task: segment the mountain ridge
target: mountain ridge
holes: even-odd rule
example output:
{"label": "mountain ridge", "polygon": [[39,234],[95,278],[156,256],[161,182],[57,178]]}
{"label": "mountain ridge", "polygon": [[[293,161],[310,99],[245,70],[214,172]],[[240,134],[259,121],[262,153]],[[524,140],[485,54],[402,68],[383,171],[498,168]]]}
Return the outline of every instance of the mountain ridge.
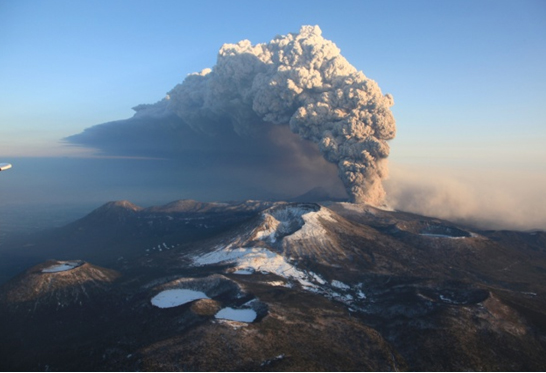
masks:
{"label": "mountain ridge", "polygon": [[[69,370],[79,366],[94,370],[210,370],[364,370],[538,370],[546,364],[546,284],[546,253],[542,232],[483,231],[444,220],[369,206],[335,202],[325,204],[250,201],[219,204],[184,200],[153,208],[141,208],[127,202],[109,203],[48,237],[40,236],[34,243],[37,249],[57,248],[67,248],[57,262],[44,262],[0,287],[0,324],[9,332],[0,339],[4,352],[1,358],[7,368],[28,370],[37,360],[21,358],[27,351],[19,338],[36,336],[33,348],[44,349],[39,361],[50,361],[52,369]],[[65,308],[55,304],[24,312],[5,296],[8,289],[27,286],[36,290],[36,297],[46,303],[49,296],[45,286],[32,285],[31,276],[47,283],[48,278],[73,278],[68,288],[80,290],[63,293]],[[82,282],[72,275],[95,268],[109,280],[79,306]],[[210,299],[196,299],[172,308],[157,308],[151,300],[166,290],[183,298],[186,291],[197,292]],[[221,309],[228,313],[255,312],[255,321],[228,321],[215,317]],[[54,343],[45,344],[52,330],[41,323],[51,319],[58,335]],[[84,328],[81,319],[92,314],[97,318]],[[88,263],[94,257],[105,270]],[[66,344],[75,346],[67,353]],[[82,350],[91,352],[83,357]]]}

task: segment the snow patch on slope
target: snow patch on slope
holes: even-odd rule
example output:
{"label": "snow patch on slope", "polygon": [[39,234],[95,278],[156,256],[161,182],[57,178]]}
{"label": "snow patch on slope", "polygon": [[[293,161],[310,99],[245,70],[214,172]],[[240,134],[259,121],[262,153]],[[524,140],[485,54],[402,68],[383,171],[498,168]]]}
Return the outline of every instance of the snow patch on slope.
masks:
{"label": "snow patch on slope", "polygon": [[300,229],[287,237],[291,240],[307,240],[313,238],[315,239],[321,237],[325,236],[327,232],[321,224],[320,219],[332,222],[336,222],[328,210],[322,208],[316,212],[310,212],[306,213],[301,216],[304,220],[304,224]]}
{"label": "snow patch on slope", "polygon": [[279,228],[280,222],[268,213],[263,213],[263,222],[261,226],[257,228],[254,234],[254,239],[264,241],[269,241],[272,243],[276,242],[277,237],[276,236]]}
{"label": "snow patch on slope", "polygon": [[332,280],[331,283],[332,286],[338,288],[338,289],[347,290],[351,288],[350,286],[340,281],[336,280]]}
{"label": "snow patch on slope", "polygon": [[224,263],[227,264],[235,264],[235,271],[261,271],[275,274],[279,276],[296,280],[303,286],[310,287],[316,287],[312,282],[325,283],[318,275],[311,272],[305,272],[300,270],[288,262],[284,257],[273,252],[265,248],[258,247],[242,248],[237,248],[231,249],[229,245],[228,247],[220,249],[204,255],[193,258],[194,265],[207,265]]}

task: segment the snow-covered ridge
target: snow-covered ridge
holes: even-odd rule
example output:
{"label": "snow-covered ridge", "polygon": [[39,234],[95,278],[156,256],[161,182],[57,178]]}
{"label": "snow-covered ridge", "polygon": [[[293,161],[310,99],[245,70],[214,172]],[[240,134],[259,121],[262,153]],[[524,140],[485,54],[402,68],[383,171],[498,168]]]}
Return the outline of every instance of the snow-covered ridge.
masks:
{"label": "snow-covered ridge", "polygon": [[194,265],[202,266],[216,264],[222,264],[231,265],[234,270],[233,274],[250,275],[255,272],[270,273],[286,278],[287,282],[279,281],[266,282],[272,286],[292,287],[294,282],[298,283],[306,290],[351,305],[366,299],[366,295],[363,291],[363,283],[350,285],[335,279],[328,283],[319,275],[313,272],[301,270],[294,265],[288,262],[284,257],[273,252],[265,248],[257,247],[241,248],[243,247],[234,247],[230,246],[218,248],[213,252],[192,258]]}
{"label": "snow-covered ridge", "polygon": [[337,222],[332,216],[329,210],[321,207],[319,211],[315,212],[309,212],[300,216],[304,219],[304,224],[301,229],[295,232],[289,236],[290,240],[304,240],[312,238],[316,238],[320,236],[324,236],[326,233],[326,231],[319,220],[321,219],[332,222]]}
{"label": "snow-covered ridge", "polygon": [[319,219],[335,222],[335,220],[331,214],[330,211],[318,205],[310,204],[291,204],[276,207],[269,209],[262,214],[262,223],[254,232],[254,239],[273,243],[285,237],[289,237],[292,240],[301,240],[323,236],[326,232]]}

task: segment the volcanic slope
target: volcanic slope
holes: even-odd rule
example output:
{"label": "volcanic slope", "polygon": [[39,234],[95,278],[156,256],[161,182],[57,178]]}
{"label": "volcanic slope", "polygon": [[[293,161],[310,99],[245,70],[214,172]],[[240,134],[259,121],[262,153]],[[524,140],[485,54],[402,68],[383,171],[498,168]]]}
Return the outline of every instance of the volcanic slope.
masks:
{"label": "volcanic slope", "polygon": [[[180,201],[158,208],[138,209],[124,202],[115,204],[107,224],[91,215],[64,228],[69,235],[84,231],[99,236],[110,230],[118,232],[120,243],[124,234],[135,234],[143,244],[133,246],[129,259],[112,262],[117,272],[97,268],[107,281],[99,282],[101,276],[88,274],[89,284],[99,284],[79,306],[83,283],[76,271],[96,266],[60,256],[61,261],[44,263],[4,284],[0,291],[0,326],[8,331],[1,335],[3,368],[21,370],[293,370],[542,370],[546,363],[546,256],[544,232],[481,231],[434,218],[354,204],[275,203],[203,204],[193,201]],[[32,294],[32,304],[41,304],[62,294],[64,307],[20,307],[11,294]],[[64,284],[71,291],[58,292],[39,285],[47,276],[64,275],[72,279]],[[185,221],[202,225],[199,235],[187,236]],[[47,341],[51,331],[44,323],[45,318],[55,325],[57,338]],[[116,253],[116,240],[111,240],[105,250]],[[85,261],[90,254],[85,249],[78,252]],[[62,244],[63,236],[57,232],[54,240]],[[252,316],[242,322],[237,315]],[[130,229],[136,221],[142,229]]]}
{"label": "volcanic slope", "polygon": [[250,218],[263,209],[270,206],[271,202],[249,201],[229,203],[200,202],[192,200],[178,200],[162,206],[143,208],[128,201],[115,201],[104,204],[79,220],[60,228],[12,238],[1,243],[0,250],[4,260],[0,261],[0,282],[4,282],[16,274],[31,266],[52,258],[79,258],[103,266],[121,269],[126,266],[126,262],[142,255],[145,251],[158,252],[206,238],[230,228]]}

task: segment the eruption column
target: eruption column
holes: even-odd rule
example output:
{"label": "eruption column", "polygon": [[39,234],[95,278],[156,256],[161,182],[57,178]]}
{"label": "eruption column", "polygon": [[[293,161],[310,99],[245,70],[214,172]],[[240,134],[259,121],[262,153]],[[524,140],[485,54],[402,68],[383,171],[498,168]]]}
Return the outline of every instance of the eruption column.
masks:
{"label": "eruption column", "polygon": [[395,137],[395,121],[389,108],[394,104],[391,94],[383,95],[377,84],[347,62],[334,43],[323,38],[319,26],[303,26],[299,32],[275,37],[270,43],[253,45],[247,39],[235,44],[226,44],[220,49],[216,66],[190,75],[170,92],[167,101],[170,108],[195,131],[211,134],[220,133],[222,126],[230,125],[241,136],[251,135],[267,124],[289,125],[291,130],[302,138],[317,143],[322,154],[329,162],[337,164],[340,178],[353,202],[378,205],[383,202],[385,195],[381,180],[387,176],[388,141]]}

